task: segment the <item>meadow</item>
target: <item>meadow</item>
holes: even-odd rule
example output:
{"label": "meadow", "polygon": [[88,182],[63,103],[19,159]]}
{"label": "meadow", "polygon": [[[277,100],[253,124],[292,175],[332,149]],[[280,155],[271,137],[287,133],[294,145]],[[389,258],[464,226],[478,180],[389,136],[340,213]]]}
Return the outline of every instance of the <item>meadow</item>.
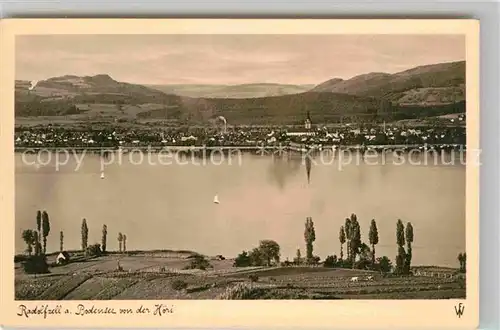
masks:
{"label": "meadow", "polygon": [[[85,260],[72,262],[66,265],[51,267],[49,274],[28,275],[24,273],[19,263],[16,264],[15,287],[16,300],[137,300],[160,299],[452,299],[465,297],[465,281],[451,268],[444,269],[427,267],[420,271],[413,271],[421,276],[402,276],[386,275],[373,271],[315,266],[271,267],[233,267],[233,260],[218,260],[213,257],[210,261],[212,268],[206,270],[192,269],[184,269],[190,262],[189,255],[170,255],[163,253],[138,255],[127,255],[113,254]],[[358,281],[353,281],[352,277],[357,277]]]}

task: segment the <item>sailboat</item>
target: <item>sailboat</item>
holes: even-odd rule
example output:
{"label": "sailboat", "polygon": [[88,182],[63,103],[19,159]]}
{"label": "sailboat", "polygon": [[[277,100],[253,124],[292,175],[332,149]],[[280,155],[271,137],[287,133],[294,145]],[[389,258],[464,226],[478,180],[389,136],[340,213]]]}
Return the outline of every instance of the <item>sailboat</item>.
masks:
{"label": "sailboat", "polygon": [[218,197],[218,195],[215,195],[214,198],[214,202],[215,204],[219,204],[220,203]]}
{"label": "sailboat", "polygon": [[105,178],[104,172],[101,172],[100,178],[103,179]]}

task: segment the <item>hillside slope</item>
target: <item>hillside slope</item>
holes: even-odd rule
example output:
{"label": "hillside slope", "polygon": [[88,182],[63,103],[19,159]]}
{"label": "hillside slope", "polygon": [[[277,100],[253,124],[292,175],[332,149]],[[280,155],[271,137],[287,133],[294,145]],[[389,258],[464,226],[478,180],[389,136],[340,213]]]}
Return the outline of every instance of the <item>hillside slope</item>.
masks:
{"label": "hillside slope", "polygon": [[383,73],[372,73],[360,75],[347,80],[342,80],[338,78],[331,79],[316,86],[312,91],[321,92],[343,93],[352,95],[363,96],[368,96],[387,99],[400,104],[422,105],[429,104],[448,104],[463,101],[465,98],[465,61],[453,62],[421,66],[408,70],[393,74]]}
{"label": "hillside slope", "polygon": [[384,108],[378,99],[342,94],[309,92],[289,95],[239,99],[235,98],[193,98],[168,94],[146,86],[117,82],[106,74],[88,77],[65,76],[48,79],[38,83],[35,89],[29,90],[30,83],[26,81],[16,81],[16,117],[53,116],[69,116],[76,119],[137,119],[148,120],[155,119],[183,121],[198,123],[202,123],[221,115],[233,123],[246,124],[285,123],[302,123],[308,110],[318,121],[335,121],[345,114],[372,114]]}

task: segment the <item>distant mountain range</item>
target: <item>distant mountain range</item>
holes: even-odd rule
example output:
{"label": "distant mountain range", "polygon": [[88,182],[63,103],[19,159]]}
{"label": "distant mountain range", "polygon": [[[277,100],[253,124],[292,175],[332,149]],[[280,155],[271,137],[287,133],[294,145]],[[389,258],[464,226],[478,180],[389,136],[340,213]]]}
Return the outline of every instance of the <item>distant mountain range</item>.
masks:
{"label": "distant mountain range", "polygon": [[197,98],[251,98],[277,96],[302,93],[310,90],[316,86],[312,85],[292,85],[284,84],[262,83],[256,83],[252,84],[230,85],[202,85],[198,84],[194,85],[190,84],[178,85],[144,85],[159,90],[168,94],[172,94]]}
{"label": "distant mountain range", "polygon": [[189,123],[206,123],[221,115],[233,124],[288,124],[301,123],[308,111],[315,122],[338,122],[347,117],[363,118],[367,120],[417,118],[465,111],[465,61],[422,66],[395,74],[371,73],[345,80],[334,78],[316,86],[272,84],[250,84],[230,86],[220,85],[143,85],[119,82],[105,74],[83,77],[68,75],[40,81],[33,90],[29,90],[30,81],[16,81],[15,112],[17,117],[53,116],[79,120],[156,120],[179,121]]}

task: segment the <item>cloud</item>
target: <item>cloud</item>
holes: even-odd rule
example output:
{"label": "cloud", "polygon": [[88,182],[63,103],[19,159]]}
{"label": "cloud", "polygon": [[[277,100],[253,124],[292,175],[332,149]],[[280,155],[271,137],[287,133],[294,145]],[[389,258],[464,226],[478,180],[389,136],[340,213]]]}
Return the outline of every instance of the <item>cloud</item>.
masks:
{"label": "cloud", "polygon": [[58,35],[42,36],[20,36],[16,41],[16,79],[42,79],[65,74],[88,75],[107,73],[117,80],[142,83],[173,84],[179,83],[230,84],[261,82],[275,82],[295,84],[315,84],[334,77],[349,78],[356,75],[371,72],[397,72],[420,65],[460,60],[465,59],[465,37],[458,35],[269,35]]}

